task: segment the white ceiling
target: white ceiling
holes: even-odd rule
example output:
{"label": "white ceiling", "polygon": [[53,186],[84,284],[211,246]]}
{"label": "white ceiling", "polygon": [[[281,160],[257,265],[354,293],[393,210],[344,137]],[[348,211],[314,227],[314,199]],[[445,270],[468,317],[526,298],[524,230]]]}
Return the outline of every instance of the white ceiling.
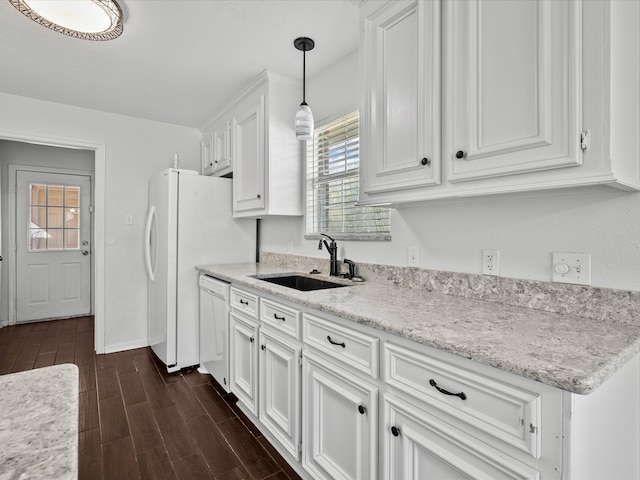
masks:
{"label": "white ceiling", "polygon": [[99,42],[76,39],[50,30],[31,21],[12,6],[8,0],[0,0],[0,92],[192,127],[201,125],[234,94],[265,69],[298,79],[302,79],[302,53],[294,48],[293,41],[298,36],[310,36],[316,43],[315,49],[307,54],[307,79],[311,78],[329,65],[355,50],[358,45],[358,8],[355,0],[117,0],[126,12],[123,35],[113,41]]}

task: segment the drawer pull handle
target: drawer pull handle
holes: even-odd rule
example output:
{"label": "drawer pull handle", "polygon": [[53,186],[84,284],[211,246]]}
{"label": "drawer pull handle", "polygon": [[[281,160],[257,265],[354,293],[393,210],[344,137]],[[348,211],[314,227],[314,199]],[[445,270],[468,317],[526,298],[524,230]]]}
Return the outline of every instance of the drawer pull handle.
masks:
{"label": "drawer pull handle", "polygon": [[391,427],[391,432],[394,437],[398,437],[400,434],[400,429],[398,427],[394,426]]}
{"label": "drawer pull handle", "polygon": [[463,400],[466,400],[466,395],[464,392],[454,393],[450,392],[439,387],[438,387],[436,382],[432,379],[430,379],[428,383],[436,389],[436,390],[445,395],[456,396]]}
{"label": "drawer pull handle", "polygon": [[366,409],[363,405],[359,405],[358,408],[359,413],[363,415],[366,413]]}
{"label": "drawer pull handle", "polygon": [[333,340],[332,340],[330,336],[327,336],[327,340],[333,345],[340,346],[344,348],[346,348],[346,344],[343,342],[336,342]]}
{"label": "drawer pull handle", "polygon": [[240,304],[245,305],[249,305],[249,302],[247,301],[242,300],[244,299],[240,299]]}
{"label": "drawer pull handle", "polygon": [[279,317],[281,316],[278,316],[275,312],[273,315],[275,319],[285,321],[285,316]]}

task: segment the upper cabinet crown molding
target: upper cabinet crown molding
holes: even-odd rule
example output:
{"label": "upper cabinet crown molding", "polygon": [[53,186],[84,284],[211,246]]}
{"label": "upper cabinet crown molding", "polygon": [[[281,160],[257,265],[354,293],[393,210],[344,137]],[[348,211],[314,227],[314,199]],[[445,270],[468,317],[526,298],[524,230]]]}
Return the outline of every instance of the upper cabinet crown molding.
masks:
{"label": "upper cabinet crown molding", "polygon": [[360,57],[362,90],[361,111],[361,204],[417,202],[428,199],[598,184],[608,184],[624,189],[640,189],[639,92],[640,7],[637,2],[577,1],[482,0],[386,1],[372,0],[362,3]]}

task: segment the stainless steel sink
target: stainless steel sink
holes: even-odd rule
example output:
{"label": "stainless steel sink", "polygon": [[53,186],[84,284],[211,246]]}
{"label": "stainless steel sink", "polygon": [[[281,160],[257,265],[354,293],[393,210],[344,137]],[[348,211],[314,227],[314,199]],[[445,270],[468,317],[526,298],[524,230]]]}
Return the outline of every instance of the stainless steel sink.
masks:
{"label": "stainless steel sink", "polygon": [[285,274],[281,275],[256,275],[252,277],[271,283],[272,283],[301,291],[309,291],[344,287],[349,285],[318,278],[310,277],[294,274]]}

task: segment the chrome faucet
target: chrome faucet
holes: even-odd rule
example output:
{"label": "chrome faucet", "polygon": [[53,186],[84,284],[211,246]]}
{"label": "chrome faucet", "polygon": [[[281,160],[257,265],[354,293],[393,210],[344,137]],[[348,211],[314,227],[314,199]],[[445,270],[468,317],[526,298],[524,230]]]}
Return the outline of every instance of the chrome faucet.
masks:
{"label": "chrome faucet", "polygon": [[330,244],[324,239],[320,239],[318,247],[318,250],[322,250],[323,243],[330,255],[330,276],[337,276],[339,272],[339,265],[337,257],[337,243],[333,238],[328,235],[321,233],[321,235],[326,237],[330,240]]}

